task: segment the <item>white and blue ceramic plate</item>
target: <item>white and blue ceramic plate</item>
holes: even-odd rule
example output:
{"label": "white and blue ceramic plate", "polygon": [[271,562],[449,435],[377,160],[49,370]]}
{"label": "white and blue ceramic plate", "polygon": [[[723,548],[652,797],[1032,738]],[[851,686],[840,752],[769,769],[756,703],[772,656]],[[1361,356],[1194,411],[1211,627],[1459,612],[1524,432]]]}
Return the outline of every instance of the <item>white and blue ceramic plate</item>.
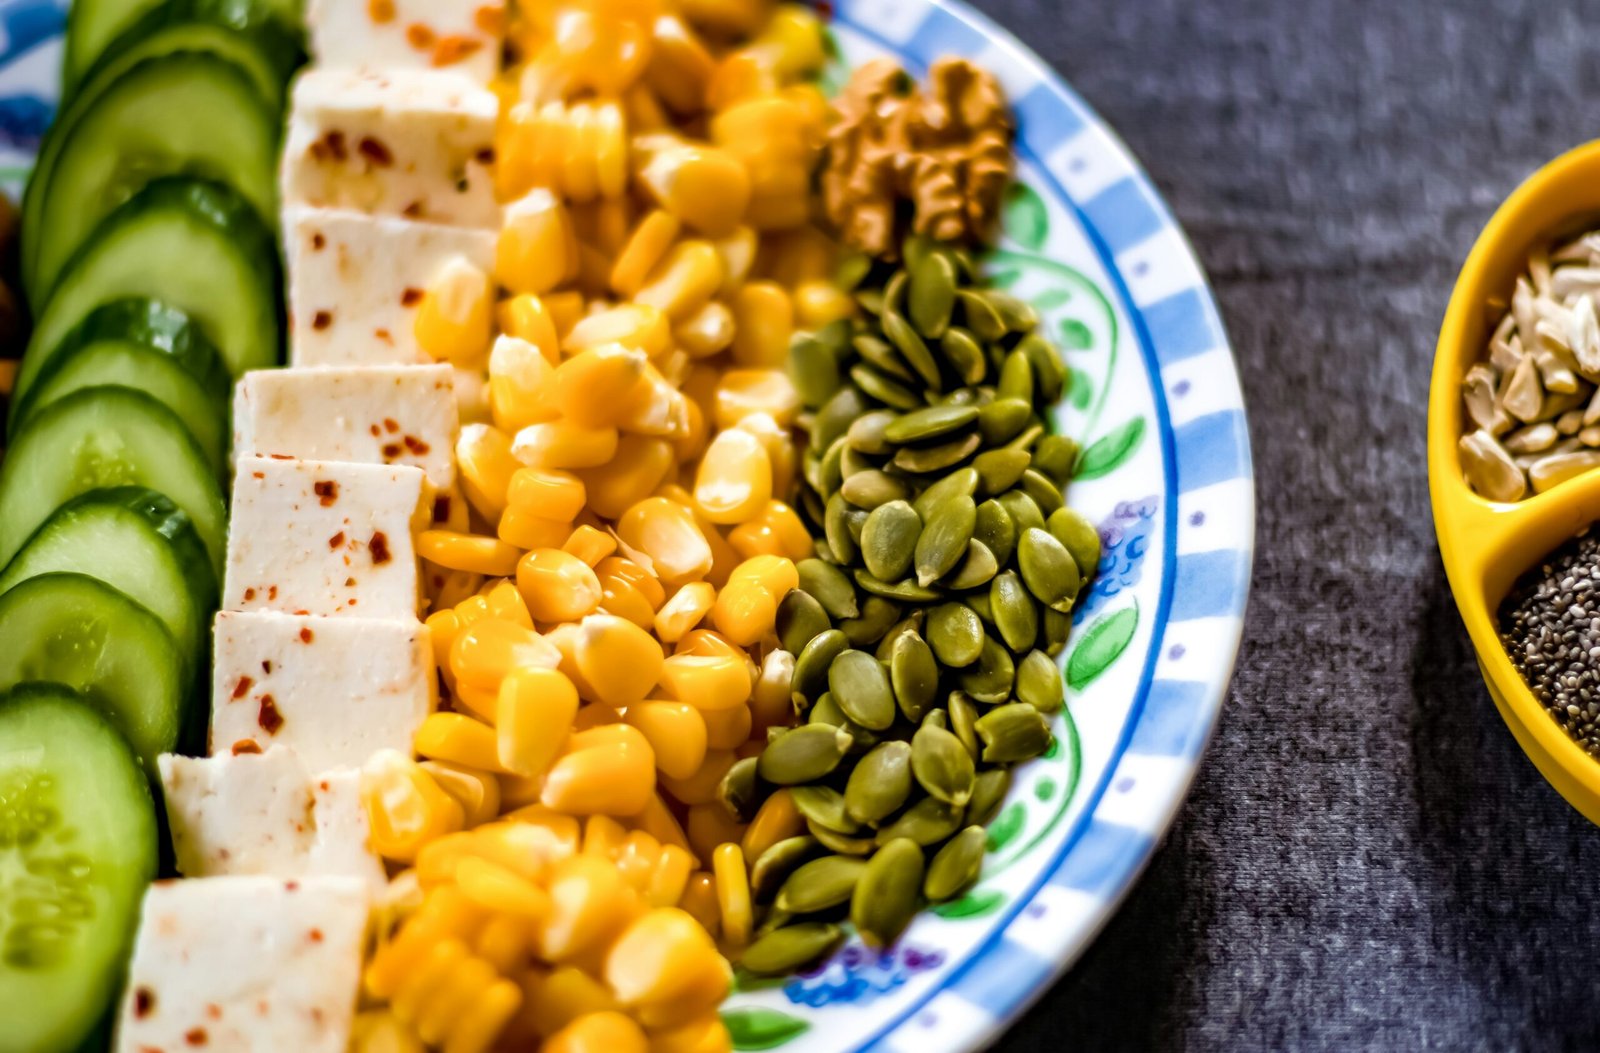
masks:
{"label": "white and blue ceramic plate", "polygon": [[[1246,420],[1234,361],[1202,271],[1176,222],[1125,147],[1065,83],[1009,34],[954,0],[835,0],[832,28],[838,54],[827,75],[835,83],[864,58],[890,54],[917,74],[945,53],[970,57],[998,74],[1018,112],[1020,182],[1007,203],[1004,244],[987,261],[994,280],[1037,306],[1071,367],[1072,384],[1056,422],[1086,448],[1069,501],[1100,526],[1105,555],[1062,660],[1069,695],[1052,754],[1021,769],[1010,799],[993,824],[984,876],[972,893],[919,919],[891,952],[874,954],[853,940],[819,969],[775,983],[743,977],[724,1011],[738,1049],[802,1053],[966,1051],[987,1044],[1078,957],[1137,878],[1184,799],[1218,717],[1240,637],[1252,562],[1254,496]],[[18,185],[54,106],[65,0],[0,0],[0,182]]]}

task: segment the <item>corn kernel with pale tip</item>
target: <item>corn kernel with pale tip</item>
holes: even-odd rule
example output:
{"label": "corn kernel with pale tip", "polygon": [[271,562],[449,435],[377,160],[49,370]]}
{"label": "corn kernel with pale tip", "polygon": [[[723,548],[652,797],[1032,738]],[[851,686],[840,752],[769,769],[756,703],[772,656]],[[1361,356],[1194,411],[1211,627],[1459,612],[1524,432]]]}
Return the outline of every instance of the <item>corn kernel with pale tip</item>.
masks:
{"label": "corn kernel with pale tip", "polygon": [[574,645],[576,663],[595,700],[618,709],[644,700],[659,681],[664,658],[659,642],[647,632],[631,622],[613,615],[595,614],[586,617],[579,623]]}
{"label": "corn kernel with pale tip", "polygon": [[712,440],[697,469],[694,496],[699,511],[713,523],[724,525],[739,524],[754,517],[773,496],[772,465],[762,441],[746,431],[732,427],[719,433]]}
{"label": "corn kernel with pale tip", "polygon": [[463,256],[453,256],[447,260],[425,289],[414,319],[414,334],[419,347],[437,361],[464,362],[484,353],[491,343],[494,315],[490,277]]}
{"label": "corn kernel with pale tip", "polygon": [[517,587],[535,621],[546,624],[575,621],[595,611],[601,602],[601,587],[594,570],[579,558],[563,550],[545,548],[531,551],[522,556],[516,566]]}
{"label": "corn kernel with pale tip", "polygon": [[627,723],[639,729],[652,746],[658,770],[667,777],[682,779],[690,778],[703,763],[707,752],[707,724],[699,710],[684,702],[649,700],[629,706],[624,718]]}
{"label": "corn kernel with pale tip", "polygon": [[565,748],[570,727],[579,709],[578,691],[568,678],[557,670],[545,668],[524,668],[510,672],[499,687],[497,714],[497,758],[504,771],[527,778],[543,775]]}
{"label": "corn kernel with pale tip", "polygon": [[713,551],[693,512],[681,505],[659,496],[652,496],[638,502],[627,510],[616,525],[620,541],[650,556],[662,583],[675,586],[706,577],[713,564]]}

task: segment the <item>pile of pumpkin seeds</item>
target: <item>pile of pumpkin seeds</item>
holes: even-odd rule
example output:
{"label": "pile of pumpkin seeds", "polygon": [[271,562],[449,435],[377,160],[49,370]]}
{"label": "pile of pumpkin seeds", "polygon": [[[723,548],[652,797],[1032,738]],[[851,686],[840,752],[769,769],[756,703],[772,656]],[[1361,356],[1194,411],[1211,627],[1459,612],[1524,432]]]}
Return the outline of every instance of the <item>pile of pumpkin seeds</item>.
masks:
{"label": "pile of pumpkin seeds", "polygon": [[781,646],[794,657],[791,692],[800,726],[773,730],[762,754],[736,763],[721,786],[721,798],[738,820],[750,822],[762,807],[792,807],[804,818],[807,834],[782,841],[749,862],[753,901],[765,918],[740,962],[752,972],[785,973],[825,954],[842,940],[845,917],[871,945],[892,944],[922,905],[959,897],[979,878],[989,823],[1007,794],[1013,765],[1044,754],[1052,744],[1049,717],[1064,705],[1064,686],[1054,658],[1066,642],[1076,597],[1100,560],[1099,534],[1062,500],[1079,452],[1072,440],[1047,431],[1047,412],[1061,397],[1069,376],[1029,304],[985,286],[968,252],[911,238],[898,265],[858,257],[845,264],[841,278],[862,308],[861,316],[795,338],[790,369],[807,411],[801,421],[809,436],[799,502],[814,532],[818,556],[798,564],[800,586],[783,598],[777,615]]}
{"label": "pile of pumpkin seeds", "polygon": [[1515,501],[1549,489],[1600,464],[1600,324],[1596,311],[1600,288],[1600,231],[1593,231],[1530,255],[1527,272],[1518,278],[1510,302],[1490,338],[1486,359],[1472,365],[1461,382],[1470,430],[1458,442],[1464,473],[1473,490],[1493,501]]}

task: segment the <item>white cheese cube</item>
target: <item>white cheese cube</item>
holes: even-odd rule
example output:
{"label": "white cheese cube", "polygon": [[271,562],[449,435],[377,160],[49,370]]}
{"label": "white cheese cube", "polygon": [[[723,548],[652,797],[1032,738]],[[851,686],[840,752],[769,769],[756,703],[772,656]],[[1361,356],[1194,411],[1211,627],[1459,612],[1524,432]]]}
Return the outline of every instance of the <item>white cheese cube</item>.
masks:
{"label": "white cheese cube", "polygon": [[454,75],[419,71],[396,71],[381,75],[314,69],[302,74],[295,86],[283,161],[283,204],[342,208],[444,224],[496,228],[500,220],[491,171],[498,100],[493,93]]}
{"label": "white cheese cube", "polygon": [[312,57],[319,67],[376,71],[409,68],[432,68],[454,72],[485,85],[498,70],[504,37],[505,5],[497,0],[310,0],[306,17]]}
{"label": "white cheese cube", "polygon": [[213,694],[210,734],[211,752],[218,754],[282,745],[292,748],[310,772],[363,765],[371,754],[386,747],[409,752],[415,731],[436,706],[436,676],[428,629],[414,619],[325,618],[265,613],[221,612],[215,620]]}
{"label": "white cheese cube", "polygon": [[238,611],[260,610],[373,618],[415,618],[420,600],[418,568],[412,535],[431,521],[432,501],[424,473],[419,468],[247,456],[236,464],[223,608]]}
{"label": "white cheese cube", "polygon": [[325,877],[294,879],[253,876],[155,882],[146,894],[114,1047],[121,1053],[207,1049],[243,1053],[345,1053],[355,1010],[369,902],[368,888],[357,879]]}
{"label": "white cheese cube", "polygon": [[357,877],[377,891],[385,882],[383,866],[370,849],[366,816],[359,797],[359,772],[346,768],[312,778],[294,749],[276,744],[263,752],[226,753],[206,759],[162,754],[158,761],[178,871],[188,877],[263,875],[290,877],[321,875]]}
{"label": "white cheese cube", "polygon": [[497,236],[494,230],[416,222],[392,216],[373,216],[345,209],[291,208],[284,213],[290,321],[290,358],[293,365],[400,365],[432,361],[418,346],[414,334],[416,308],[444,262],[460,255],[487,274],[493,271]]}
{"label": "white cheese cube", "polygon": [[406,464],[422,469],[435,489],[448,489],[454,481],[454,447],[460,419],[453,393],[453,371],[449,365],[299,368],[261,370],[247,373],[236,386],[234,408],[234,452],[236,457],[285,455],[303,459],[379,464]]}

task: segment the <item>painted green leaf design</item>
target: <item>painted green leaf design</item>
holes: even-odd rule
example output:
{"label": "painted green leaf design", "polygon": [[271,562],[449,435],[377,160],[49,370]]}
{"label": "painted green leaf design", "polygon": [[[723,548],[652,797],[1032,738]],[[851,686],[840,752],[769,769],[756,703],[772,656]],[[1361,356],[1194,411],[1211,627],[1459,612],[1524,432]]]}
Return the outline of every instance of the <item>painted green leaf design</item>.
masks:
{"label": "painted green leaf design", "polygon": [[1072,689],[1080,690],[1107,669],[1125,650],[1132,638],[1139,619],[1138,607],[1123,609],[1102,618],[1091,625],[1073,651],[1067,665],[1067,682]]}
{"label": "painted green leaf design", "polygon": [[995,288],[1006,289],[1013,285],[1021,278],[1022,272],[1015,268],[1006,268],[988,273],[989,284]]}
{"label": "painted green leaf design", "polygon": [[967,919],[980,918],[993,913],[1005,903],[1006,896],[999,891],[988,890],[974,892],[956,900],[934,906],[931,912],[946,919]]}
{"label": "painted green leaf design", "polygon": [[1093,334],[1089,327],[1078,319],[1068,318],[1061,320],[1058,326],[1058,341],[1063,350],[1072,351],[1088,350],[1093,344]]}
{"label": "painted green leaf design", "polygon": [[1086,448],[1080,456],[1074,474],[1075,479],[1083,480],[1099,478],[1112,472],[1127,460],[1137,448],[1145,431],[1145,420],[1141,417],[1136,417],[1109,433]]}
{"label": "painted green leaf design", "polygon": [[1072,367],[1068,367],[1070,378],[1067,394],[1070,404],[1076,409],[1085,411],[1093,399],[1093,381],[1086,372]]}
{"label": "painted green leaf design", "polygon": [[1057,309],[1066,305],[1072,300],[1072,293],[1066,289],[1052,288],[1044,291],[1033,297],[1031,301],[1032,305],[1041,312],[1045,312]]}
{"label": "painted green leaf design", "polygon": [[1008,238],[1029,249],[1038,250],[1044,246],[1049,234],[1049,223],[1047,210],[1044,201],[1036,191],[1022,182],[1014,182],[1008,190],[1002,212],[1002,228]]}
{"label": "painted green leaf design", "polygon": [[729,1032],[733,1048],[742,1051],[768,1050],[789,1042],[810,1029],[810,1024],[794,1016],[766,1007],[740,1007],[721,1012],[722,1019]]}
{"label": "painted green leaf design", "polygon": [[1042,802],[1047,802],[1055,795],[1057,788],[1056,782],[1052,779],[1047,778],[1043,778],[1038,781],[1035,787],[1034,791],[1036,798]]}
{"label": "painted green leaf design", "polygon": [[989,826],[987,843],[988,851],[992,853],[1000,851],[1021,832],[1025,818],[1025,811],[1020,802],[1013,802],[1002,810]]}

